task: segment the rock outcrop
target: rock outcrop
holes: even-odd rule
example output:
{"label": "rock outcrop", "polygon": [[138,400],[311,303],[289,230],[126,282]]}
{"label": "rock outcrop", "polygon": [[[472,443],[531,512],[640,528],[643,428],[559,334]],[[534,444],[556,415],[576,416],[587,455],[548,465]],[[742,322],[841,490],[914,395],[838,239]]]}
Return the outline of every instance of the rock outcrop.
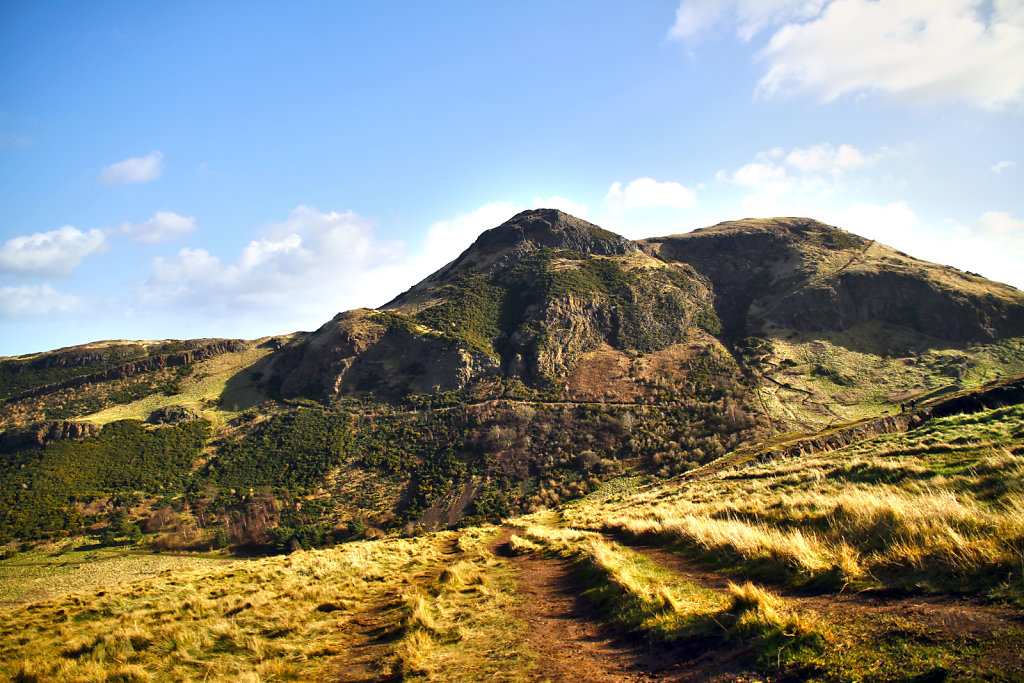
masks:
{"label": "rock outcrop", "polygon": [[172,405],[156,409],[149,416],[147,420],[150,424],[159,425],[175,425],[193,421],[201,418],[197,412],[187,407],[179,405]]}
{"label": "rock outcrop", "polygon": [[301,396],[326,397],[338,395],[358,396],[368,394],[399,396],[411,393],[423,394],[463,389],[471,380],[499,372],[500,364],[497,359],[466,348],[441,335],[409,325],[395,324],[395,318],[365,308],[339,314],[308,337],[284,347],[278,354],[271,369],[279,383],[279,392],[284,399]]}
{"label": "rock outcrop", "polygon": [[[15,401],[58,392],[64,390],[112,380],[121,380],[163,368],[176,367],[208,359],[226,353],[238,352],[246,348],[248,343],[243,340],[220,339],[216,340],[196,340],[185,343],[192,348],[173,353],[160,354],[121,364],[95,372],[74,377],[58,382],[38,386],[20,393],[13,397]],[[102,361],[106,357],[93,354],[75,355],[73,360],[69,360],[67,354],[54,354],[55,359],[69,364],[84,365]],[[44,360],[52,365],[49,355]]]}
{"label": "rock outcrop", "polygon": [[499,375],[541,385],[565,378],[585,354],[603,344],[622,352],[652,353],[683,342],[687,335],[704,334],[704,344],[737,342],[750,335],[769,335],[773,329],[840,331],[871,320],[900,325],[923,335],[956,343],[981,342],[1024,334],[1024,295],[1016,289],[950,268],[920,261],[875,242],[805,217],[734,221],[680,235],[634,242],[556,210],[541,209],[523,212],[483,234],[455,260],[375,312],[364,310],[341,314],[312,334],[293,341],[277,352],[270,377],[285,397],[425,393],[465,388],[480,378]]}
{"label": "rock outcrop", "polygon": [[0,432],[0,452],[10,452],[43,446],[63,440],[81,440],[98,434],[103,426],[89,422],[59,421],[46,421],[31,424],[21,427]]}
{"label": "rock outcrop", "polygon": [[486,232],[455,261],[375,312],[365,310],[343,313],[305,339],[297,340],[279,352],[272,369],[284,397],[424,393],[465,388],[477,380],[496,375],[542,384],[563,378],[586,352],[604,344],[620,350],[656,351],[681,341],[695,324],[715,322],[706,281],[686,266],[667,264],[642,252],[636,243],[556,210],[544,209],[520,213],[502,225]]}

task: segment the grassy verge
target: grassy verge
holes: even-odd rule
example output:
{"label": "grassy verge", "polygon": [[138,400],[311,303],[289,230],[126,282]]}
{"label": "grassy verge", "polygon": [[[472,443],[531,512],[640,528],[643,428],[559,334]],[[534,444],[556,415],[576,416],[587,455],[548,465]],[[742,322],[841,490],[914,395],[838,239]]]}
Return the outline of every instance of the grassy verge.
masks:
{"label": "grassy verge", "polygon": [[[63,681],[145,680],[315,680],[329,677],[361,643],[358,623],[367,619],[391,619],[390,613],[382,607],[410,588],[410,577],[439,574],[455,537],[450,531],[416,538],[352,543],[336,549],[302,552],[208,569],[164,572],[139,583],[118,585],[0,611],[0,679]],[[383,652],[377,665],[386,673],[388,656]]]}
{"label": "grassy verge", "polygon": [[136,550],[107,547],[98,548],[73,544],[69,541],[64,544],[48,550],[26,551],[0,563],[0,604],[9,605],[46,600],[84,591],[95,591],[157,575],[168,570],[184,570],[208,568],[231,561],[223,556],[190,554],[168,555]]}

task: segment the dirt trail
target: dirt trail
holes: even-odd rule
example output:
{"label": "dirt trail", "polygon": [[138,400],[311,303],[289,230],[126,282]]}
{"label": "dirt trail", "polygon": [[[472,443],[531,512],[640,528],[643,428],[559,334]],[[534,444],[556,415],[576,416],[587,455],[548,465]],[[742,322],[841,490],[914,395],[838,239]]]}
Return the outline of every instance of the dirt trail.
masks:
{"label": "dirt trail", "polygon": [[386,597],[365,610],[355,614],[343,624],[341,628],[352,633],[352,643],[346,646],[346,655],[334,666],[332,679],[341,683],[367,683],[398,679],[387,671],[386,665],[390,655],[391,645],[400,635],[398,628],[398,609],[401,603],[398,595],[394,594]]}
{"label": "dirt trail", "polygon": [[593,681],[599,683],[634,683],[652,681],[707,681],[716,682],[761,680],[744,667],[746,650],[721,650],[721,640],[716,638],[702,638],[675,644],[652,643],[638,635],[621,632],[604,621],[597,607],[582,595],[583,588],[576,580],[567,561],[538,555],[511,557],[506,546],[510,533],[506,531],[494,544],[495,553],[508,558],[519,570],[519,591],[522,596],[521,617],[529,626],[529,647],[540,655],[537,680],[557,682]]}

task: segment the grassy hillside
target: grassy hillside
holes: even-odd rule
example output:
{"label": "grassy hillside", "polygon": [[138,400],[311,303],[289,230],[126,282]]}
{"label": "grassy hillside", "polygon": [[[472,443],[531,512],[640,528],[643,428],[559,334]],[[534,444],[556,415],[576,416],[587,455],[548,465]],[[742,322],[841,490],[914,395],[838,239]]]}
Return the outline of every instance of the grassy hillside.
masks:
{"label": "grassy hillside", "polygon": [[1012,405],[929,420],[911,431],[871,437],[830,452],[723,471],[701,480],[658,480],[636,475],[612,479],[581,500],[491,526],[370,541],[205,569],[166,572],[142,581],[4,609],[0,638],[0,675],[20,680],[362,680],[390,676],[414,680],[619,680],[645,672],[688,680],[746,680],[763,677],[826,681],[1017,680],[1024,674],[1019,645],[1024,637],[1024,405]]}

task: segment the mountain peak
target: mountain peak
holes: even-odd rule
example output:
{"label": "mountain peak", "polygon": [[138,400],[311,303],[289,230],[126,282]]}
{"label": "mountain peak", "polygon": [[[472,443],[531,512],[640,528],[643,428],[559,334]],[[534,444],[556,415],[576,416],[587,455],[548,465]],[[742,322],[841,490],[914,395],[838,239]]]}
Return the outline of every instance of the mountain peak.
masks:
{"label": "mountain peak", "polygon": [[619,255],[639,250],[638,246],[628,239],[581,219],[556,209],[540,208],[520,212],[498,227],[485,231],[462,256],[460,260],[471,253],[503,253],[510,249],[518,253],[540,248],[565,249],[582,253],[605,255]]}
{"label": "mountain peak", "polygon": [[500,225],[485,231],[456,259],[383,306],[385,310],[409,304],[416,305],[430,295],[431,290],[458,273],[470,270],[483,273],[490,273],[540,249],[564,250],[583,254],[607,256],[622,255],[640,251],[640,245],[622,236],[557,209],[541,208],[522,211]]}

